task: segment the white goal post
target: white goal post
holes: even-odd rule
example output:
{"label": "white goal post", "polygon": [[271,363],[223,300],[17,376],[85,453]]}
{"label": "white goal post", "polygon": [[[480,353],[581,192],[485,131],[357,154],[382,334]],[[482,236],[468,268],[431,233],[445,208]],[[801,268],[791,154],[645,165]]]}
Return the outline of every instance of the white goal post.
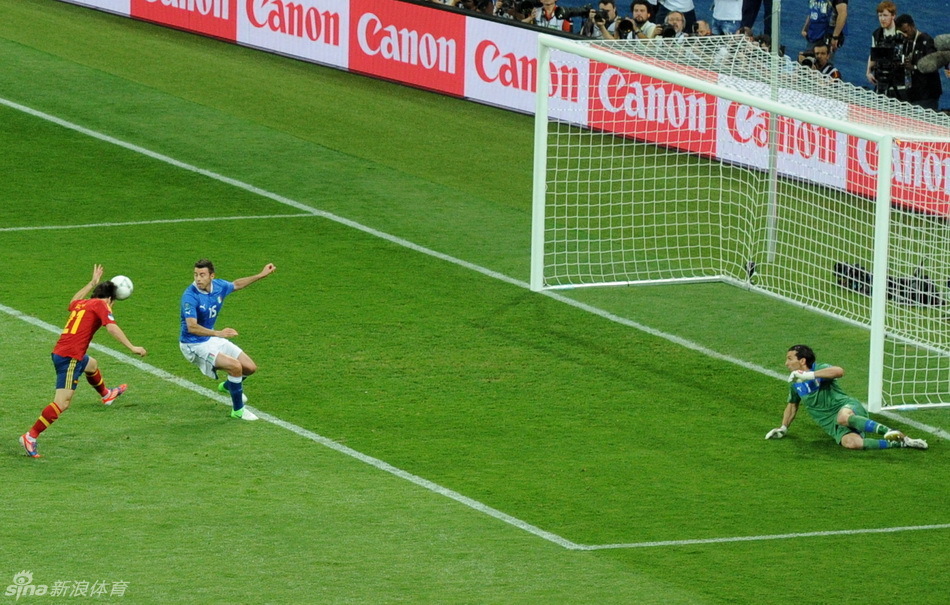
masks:
{"label": "white goal post", "polygon": [[[539,35],[537,82],[536,106],[530,284],[533,290],[721,280],[870,329],[868,405],[871,410],[950,406],[950,118],[827,77],[763,50],[740,35],[623,41],[582,41]],[[569,73],[580,88],[569,95],[557,94]]]}

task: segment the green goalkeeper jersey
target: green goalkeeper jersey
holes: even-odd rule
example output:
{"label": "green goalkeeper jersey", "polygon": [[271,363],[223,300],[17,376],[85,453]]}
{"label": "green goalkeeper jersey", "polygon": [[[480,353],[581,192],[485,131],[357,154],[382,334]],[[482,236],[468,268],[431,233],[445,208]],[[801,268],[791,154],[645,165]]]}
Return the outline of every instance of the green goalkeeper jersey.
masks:
{"label": "green goalkeeper jersey", "polygon": [[[837,379],[817,378],[810,381],[789,384],[789,392],[788,403],[803,404],[811,417],[819,424],[824,431],[836,439],[839,443],[842,436],[852,430],[837,424],[837,414],[844,407],[851,407],[855,412],[863,416],[868,415],[862,404],[857,400],[845,393],[838,384]],[[811,371],[816,371],[833,366],[830,364],[820,364],[816,363]]]}

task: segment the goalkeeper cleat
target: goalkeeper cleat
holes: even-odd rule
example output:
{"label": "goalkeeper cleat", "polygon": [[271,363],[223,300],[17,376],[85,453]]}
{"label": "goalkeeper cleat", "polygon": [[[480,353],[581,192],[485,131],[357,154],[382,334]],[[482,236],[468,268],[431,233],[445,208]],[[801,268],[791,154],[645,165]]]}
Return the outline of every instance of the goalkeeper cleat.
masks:
{"label": "goalkeeper cleat", "polygon": [[925,440],[921,439],[917,439],[906,436],[905,435],[901,441],[902,447],[907,448],[919,449],[924,450],[928,449],[928,444]]}
{"label": "goalkeeper cleat", "polygon": [[232,410],[230,414],[231,418],[247,420],[248,421],[253,421],[258,420],[258,417],[246,408],[242,408],[238,410]]}
{"label": "goalkeeper cleat", "polygon": [[111,405],[114,400],[124,393],[127,389],[127,384],[123,384],[119,386],[111,389],[110,388],[106,395],[102,397],[102,401],[104,405]]}
{"label": "goalkeeper cleat", "polygon": [[38,454],[36,442],[36,439],[32,437],[28,433],[20,436],[19,440],[21,444],[24,448],[27,454],[31,457],[35,458],[42,457]]}
{"label": "goalkeeper cleat", "polygon": [[902,441],[906,439],[906,435],[900,431],[896,430],[890,430],[883,435],[884,439],[888,441]]}

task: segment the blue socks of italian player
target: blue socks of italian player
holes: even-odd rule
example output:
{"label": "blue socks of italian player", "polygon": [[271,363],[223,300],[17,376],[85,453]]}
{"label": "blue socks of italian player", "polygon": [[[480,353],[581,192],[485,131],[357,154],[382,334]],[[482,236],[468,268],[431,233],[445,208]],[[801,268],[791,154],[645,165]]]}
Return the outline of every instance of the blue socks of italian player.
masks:
{"label": "blue socks of italian player", "polygon": [[243,398],[243,377],[235,377],[229,375],[225,383],[224,382],[225,388],[230,394],[232,401],[233,410],[236,411],[240,410],[244,407]]}

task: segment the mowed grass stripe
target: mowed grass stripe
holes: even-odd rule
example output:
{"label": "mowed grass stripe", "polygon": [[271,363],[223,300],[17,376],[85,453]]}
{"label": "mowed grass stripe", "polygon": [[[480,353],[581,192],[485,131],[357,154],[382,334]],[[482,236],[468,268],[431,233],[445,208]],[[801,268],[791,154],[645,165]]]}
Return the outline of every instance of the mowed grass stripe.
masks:
{"label": "mowed grass stripe", "polygon": [[[383,461],[338,443],[325,437],[255,408],[251,405],[246,405],[263,420],[287,430],[297,435],[362,462],[387,473],[462,504],[479,512],[502,521],[517,528],[571,550],[580,550],[582,547],[566,539],[544,530],[428,480],[398,468]],[[179,377],[129,355],[94,342],[90,347],[115,359],[177,386],[218,402],[230,406],[230,399],[208,388]],[[60,328],[29,316],[13,308],[0,304],[0,312],[57,335],[61,332]]]}

